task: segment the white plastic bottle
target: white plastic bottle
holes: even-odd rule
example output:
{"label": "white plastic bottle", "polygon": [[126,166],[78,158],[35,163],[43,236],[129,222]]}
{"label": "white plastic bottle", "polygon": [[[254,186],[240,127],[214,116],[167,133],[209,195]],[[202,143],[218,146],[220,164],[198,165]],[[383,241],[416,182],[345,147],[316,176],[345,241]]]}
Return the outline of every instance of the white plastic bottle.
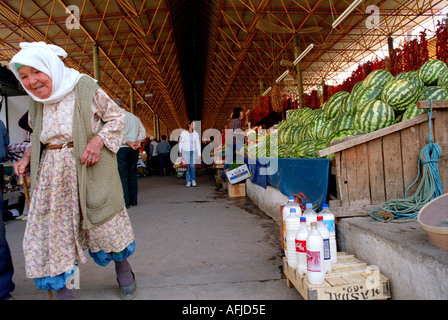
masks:
{"label": "white plastic bottle", "polygon": [[300,217],[300,226],[298,232],[297,232],[295,241],[296,247],[297,259],[298,263],[297,267],[299,276],[300,275],[306,275],[307,271],[307,262],[306,241],[309,233],[308,228],[306,224],[306,218],[304,217]]}
{"label": "white plastic bottle", "polygon": [[319,215],[317,217],[317,228],[319,231],[322,237],[324,246],[324,261],[325,273],[327,273],[331,272],[331,263],[330,246],[329,233],[327,225],[323,220],[323,216]]}
{"label": "white plastic bottle", "polygon": [[323,240],[321,235],[317,228],[317,223],[312,221],[311,225],[311,229],[308,235],[306,243],[307,257],[307,278],[311,284],[320,284],[324,282],[325,276],[324,266],[323,251]]}
{"label": "white plastic bottle", "polygon": [[296,213],[296,208],[290,208],[290,213],[286,221],[286,242],[287,246],[286,255],[287,261],[289,266],[293,268],[297,268],[297,258],[295,241],[297,232],[298,232],[300,225],[300,217]]}
{"label": "white plastic bottle", "polygon": [[289,196],[288,201],[283,207],[282,212],[282,235],[283,249],[285,253],[285,257],[286,255],[287,248],[286,245],[286,220],[290,213],[290,208],[292,208],[294,203],[294,197],[290,197]]}
{"label": "white plastic bottle", "polygon": [[312,222],[317,222],[317,215],[315,211],[314,212],[312,203],[307,203],[306,205],[306,209],[303,213],[302,216],[306,217],[306,222],[309,229]]}
{"label": "white plastic bottle", "polygon": [[329,209],[329,208],[328,204],[323,204],[322,206],[322,210],[319,214],[323,216],[323,221],[327,224],[329,232],[330,245],[331,263],[333,264],[337,262],[337,246],[336,237],[335,222],[335,218],[333,214]]}

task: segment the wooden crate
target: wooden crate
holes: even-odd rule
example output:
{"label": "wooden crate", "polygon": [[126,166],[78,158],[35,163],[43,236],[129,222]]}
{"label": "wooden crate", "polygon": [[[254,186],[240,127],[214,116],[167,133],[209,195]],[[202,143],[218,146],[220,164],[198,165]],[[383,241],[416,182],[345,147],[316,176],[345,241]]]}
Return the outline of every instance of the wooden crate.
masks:
{"label": "wooden crate", "polygon": [[231,198],[241,197],[245,197],[246,195],[246,186],[245,182],[241,182],[243,183],[232,184],[228,184],[228,196]]}
{"label": "wooden crate", "polygon": [[390,291],[389,279],[380,273],[379,269],[375,266],[368,266],[367,264],[344,252],[338,252],[338,260],[336,264],[332,264],[332,271],[325,276],[324,284],[314,285],[309,282],[306,275],[299,275],[296,269],[289,267],[285,256],[283,259],[283,270],[286,277],[287,286],[290,288],[294,286],[305,300],[383,300],[391,298]]}
{"label": "wooden crate", "polygon": [[[329,147],[318,152],[320,157],[331,154],[335,154],[336,187],[338,195],[337,200],[329,201],[330,208],[336,217],[353,216],[362,216],[377,208],[386,201],[399,198],[404,198],[406,190],[416,178],[418,173],[418,162],[420,155],[420,150],[428,143],[429,133],[429,118],[426,113],[412,119],[363,135],[345,138],[340,143],[336,141]],[[448,101],[434,101],[432,119],[432,125],[433,141],[443,149],[439,164],[439,173],[445,192],[447,192],[448,178]],[[418,103],[418,108],[429,108],[430,101],[422,101]],[[406,195],[413,195],[419,183],[418,180]]]}

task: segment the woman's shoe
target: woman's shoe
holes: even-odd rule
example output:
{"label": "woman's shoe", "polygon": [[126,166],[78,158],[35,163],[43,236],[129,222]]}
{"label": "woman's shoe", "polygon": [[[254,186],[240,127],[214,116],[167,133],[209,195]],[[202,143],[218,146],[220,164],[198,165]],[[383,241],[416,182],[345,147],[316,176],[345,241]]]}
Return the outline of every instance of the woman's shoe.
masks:
{"label": "woman's shoe", "polygon": [[[137,288],[136,284],[135,277],[134,273],[132,271],[133,278],[134,276],[134,280],[130,285],[126,286],[121,286],[119,283],[119,289],[120,297],[125,300],[129,300],[133,299],[136,295]],[[118,278],[117,281],[118,283]]]}
{"label": "woman's shoe", "polygon": [[188,189],[191,185],[191,181],[188,181],[186,185],[187,188],[188,186]]}
{"label": "woman's shoe", "polygon": [[196,182],[194,179],[192,182],[192,186],[195,187],[196,187]]}

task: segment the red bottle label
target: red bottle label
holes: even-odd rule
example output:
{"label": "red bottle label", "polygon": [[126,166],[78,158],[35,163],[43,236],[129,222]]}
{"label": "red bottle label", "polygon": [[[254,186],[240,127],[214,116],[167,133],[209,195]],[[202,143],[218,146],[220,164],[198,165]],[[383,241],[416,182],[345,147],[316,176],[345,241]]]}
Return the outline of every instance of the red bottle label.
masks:
{"label": "red bottle label", "polygon": [[305,253],[306,253],[306,240],[297,240],[296,238],[295,242],[296,246],[296,252]]}

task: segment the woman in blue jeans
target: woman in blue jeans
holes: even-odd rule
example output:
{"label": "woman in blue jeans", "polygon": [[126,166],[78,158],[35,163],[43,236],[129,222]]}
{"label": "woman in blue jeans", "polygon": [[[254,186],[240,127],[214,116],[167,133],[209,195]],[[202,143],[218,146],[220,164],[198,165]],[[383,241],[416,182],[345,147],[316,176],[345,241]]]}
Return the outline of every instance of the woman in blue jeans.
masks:
{"label": "woman in blue jeans", "polygon": [[183,131],[180,136],[179,143],[179,154],[185,161],[189,165],[185,173],[186,181],[187,182],[186,186],[189,187],[191,186],[196,187],[196,164],[200,164],[201,154],[201,146],[198,133],[194,130],[195,126],[195,122],[191,121],[187,124],[187,130]]}
{"label": "woman in blue jeans", "polygon": [[[0,300],[6,300],[11,298],[10,293],[14,290],[15,286],[12,280],[12,277],[14,272],[12,260],[8,244],[6,239],[5,228],[3,221],[3,219],[0,219]],[[3,205],[0,204],[0,210],[2,209]],[[2,218],[1,210],[0,212],[0,218]]]}

